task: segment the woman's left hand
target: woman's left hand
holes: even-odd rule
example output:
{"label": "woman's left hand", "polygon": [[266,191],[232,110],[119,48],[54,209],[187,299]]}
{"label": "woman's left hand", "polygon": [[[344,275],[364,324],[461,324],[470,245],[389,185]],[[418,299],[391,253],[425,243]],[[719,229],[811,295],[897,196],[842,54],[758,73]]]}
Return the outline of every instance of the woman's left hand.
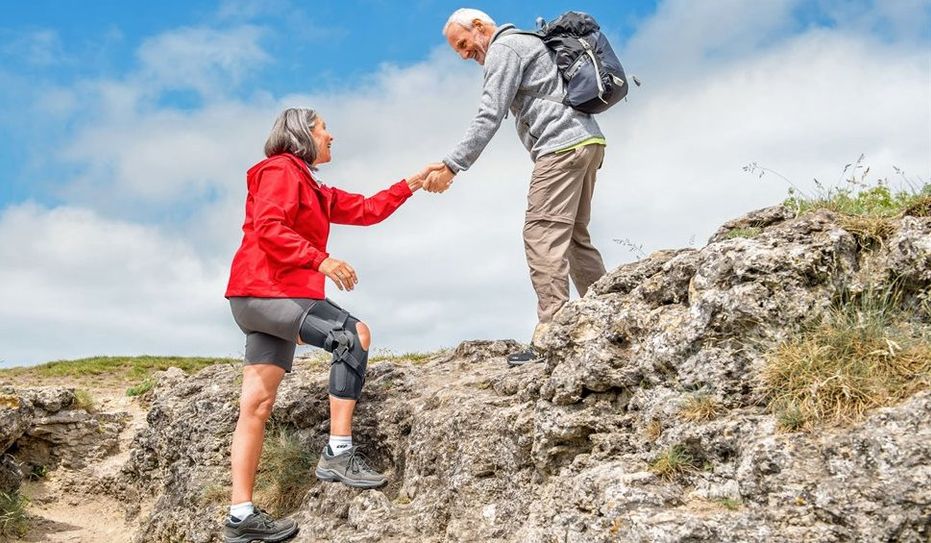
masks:
{"label": "woman's left hand", "polygon": [[341,290],[351,291],[358,282],[358,278],[354,269],[347,262],[330,257],[328,257],[321,262],[318,268],[319,271],[331,279],[337,286]]}

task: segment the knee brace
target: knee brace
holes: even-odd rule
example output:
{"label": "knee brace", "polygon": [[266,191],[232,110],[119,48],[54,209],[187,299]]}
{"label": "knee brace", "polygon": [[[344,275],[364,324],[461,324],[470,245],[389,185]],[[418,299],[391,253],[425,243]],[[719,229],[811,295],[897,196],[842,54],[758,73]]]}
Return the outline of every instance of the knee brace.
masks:
{"label": "knee brace", "polygon": [[329,389],[330,394],[337,397],[358,400],[364,384],[368,353],[362,346],[356,325],[361,322],[341,308],[330,302],[326,301],[315,304],[302,321],[300,332],[301,339],[306,343],[321,347],[333,354],[330,370]]}

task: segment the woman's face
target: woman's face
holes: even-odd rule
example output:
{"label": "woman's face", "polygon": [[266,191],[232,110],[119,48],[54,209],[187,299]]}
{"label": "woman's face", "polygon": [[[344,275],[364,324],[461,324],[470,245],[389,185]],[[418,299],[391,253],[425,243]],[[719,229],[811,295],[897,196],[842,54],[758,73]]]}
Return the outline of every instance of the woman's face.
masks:
{"label": "woman's face", "polygon": [[318,116],[317,120],[311,132],[311,136],[315,144],[317,153],[313,165],[317,165],[326,163],[331,161],[331,148],[333,138],[327,130],[325,120]]}

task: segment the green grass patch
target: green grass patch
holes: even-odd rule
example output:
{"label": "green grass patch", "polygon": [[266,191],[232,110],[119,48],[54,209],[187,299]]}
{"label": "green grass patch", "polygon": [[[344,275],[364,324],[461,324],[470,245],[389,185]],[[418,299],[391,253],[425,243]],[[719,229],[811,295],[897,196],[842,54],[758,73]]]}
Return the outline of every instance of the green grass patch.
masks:
{"label": "green grass patch", "polygon": [[652,461],[649,467],[650,471],[668,481],[674,480],[688,473],[694,473],[699,471],[696,460],[684,445],[676,445],[667,449]]}
{"label": "green grass patch", "polygon": [[779,344],[766,357],[766,365],[762,374],[762,386],[770,410],[776,417],[780,428],[789,431],[809,430],[821,423],[843,424],[860,420],[870,409],[897,404],[916,392],[931,387],[931,325],[921,322],[915,312],[904,310],[894,289],[871,291],[843,301],[824,318]]}
{"label": "green grass patch", "polygon": [[30,470],[28,477],[29,479],[34,481],[44,479],[48,477],[49,471],[48,467],[44,465],[33,465]]}
{"label": "green grass patch", "polygon": [[256,493],[261,503],[275,516],[282,516],[294,511],[299,507],[304,496],[316,480],[314,473],[318,455],[309,451],[293,432],[285,427],[272,427],[266,434],[262,454],[256,479]]}
{"label": "green grass patch", "polygon": [[11,494],[0,492],[0,535],[10,537],[21,537],[25,535],[28,529],[28,518],[25,511],[29,501],[24,497],[15,492]]}
{"label": "green grass patch", "polygon": [[716,499],[716,503],[729,510],[734,511],[738,510],[743,504],[741,500],[737,500],[730,498],[721,498],[717,500]]}
{"label": "green grass patch", "polygon": [[369,358],[370,363],[386,361],[397,363],[406,363],[421,364],[436,356],[436,353],[424,352],[409,352],[398,354],[394,353],[389,350],[381,350]]}
{"label": "green grass patch", "polygon": [[770,173],[781,179],[789,185],[789,197],[784,201],[784,205],[800,215],[821,209],[830,210],[839,216],[838,223],[854,235],[862,247],[868,249],[882,244],[894,230],[893,220],[906,215],[922,217],[931,217],[931,183],[920,178],[912,178],[899,168],[893,167],[901,182],[901,188],[891,188],[888,178],[869,178],[870,167],[864,163],[865,156],[861,155],[856,161],[845,166],[838,181],[840,186],[827,187],[815,178],[815,191],[810,193],[803,190],[788,178],[776,171],[753,162],[743,167],[744,171],[762,177]]}
{"label": "green grass patch", "polygon": [[126,389],[126,395],[132,397],[140,396],[151,390],[155,385],[155,381],[152,379],[145,379],[137,384],[130,387]]}
{"label": "green grass patch", "polygon": [[819,209],[826,209],[838,214],[838,223],[855,237],[861,247],[868,249],[881,246],[895,230],[894,220],[904,215],[921,216],[931,216],[931,185],[925,185],[921,192],[913,192],[909,190],[893,190],[885,184],[874,185],[855,188],[847,187],[829,190],[825,194],[811,199],[791,198],[786,201],[786,205],[802,214]]}
{"label": "green grass patch", "polygon": [[908,190],[894,190],[880,181],[878,185],[870,186],[850,185],[838,188],[827,189],[823,193],[811,198],[791,197],[785,202],[791,207],[803,213],[819,209],[826,209],[846,216],[880,218],[893,218],[901,215],[908,210],[922,211],[931,199],[931,185],[926,185],[919,193]]}
{"label": "green grass patch", "polygon": [[171,367],[177,367],[188,373],[194,373],[207,366],[222,363],[239,363],[238,359],[224,358],[189,357],[147,356],[126,357],[112,356],[103,356],[72,360],[55,361],[29,367],[20,367],[0,370],[0,377],[46,379],[66,378],[91,379],[104,378],[108,380],[126,384],[135,383],[151,377],[156,371],[163,371]]}

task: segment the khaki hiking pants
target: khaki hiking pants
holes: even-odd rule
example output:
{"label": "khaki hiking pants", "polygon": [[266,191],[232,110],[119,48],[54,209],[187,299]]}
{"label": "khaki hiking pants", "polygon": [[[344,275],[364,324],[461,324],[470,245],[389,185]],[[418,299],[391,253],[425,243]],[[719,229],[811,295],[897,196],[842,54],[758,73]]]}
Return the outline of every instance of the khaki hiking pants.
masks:
{"label": "khaki hiking pants", "polygon": [[590,144],[571,151],[544,155],[536,161],[531,178],[523,236],[532,285],[538,298],[538,317],[541,324],[550,322],[554,315],[569,299],[569,275],[580,294],[584,296],[591,284],[606,273],[601,255],[592,244],[588,230],[591,213],[591,203],[597,172],[604,158],[604,145]]}

